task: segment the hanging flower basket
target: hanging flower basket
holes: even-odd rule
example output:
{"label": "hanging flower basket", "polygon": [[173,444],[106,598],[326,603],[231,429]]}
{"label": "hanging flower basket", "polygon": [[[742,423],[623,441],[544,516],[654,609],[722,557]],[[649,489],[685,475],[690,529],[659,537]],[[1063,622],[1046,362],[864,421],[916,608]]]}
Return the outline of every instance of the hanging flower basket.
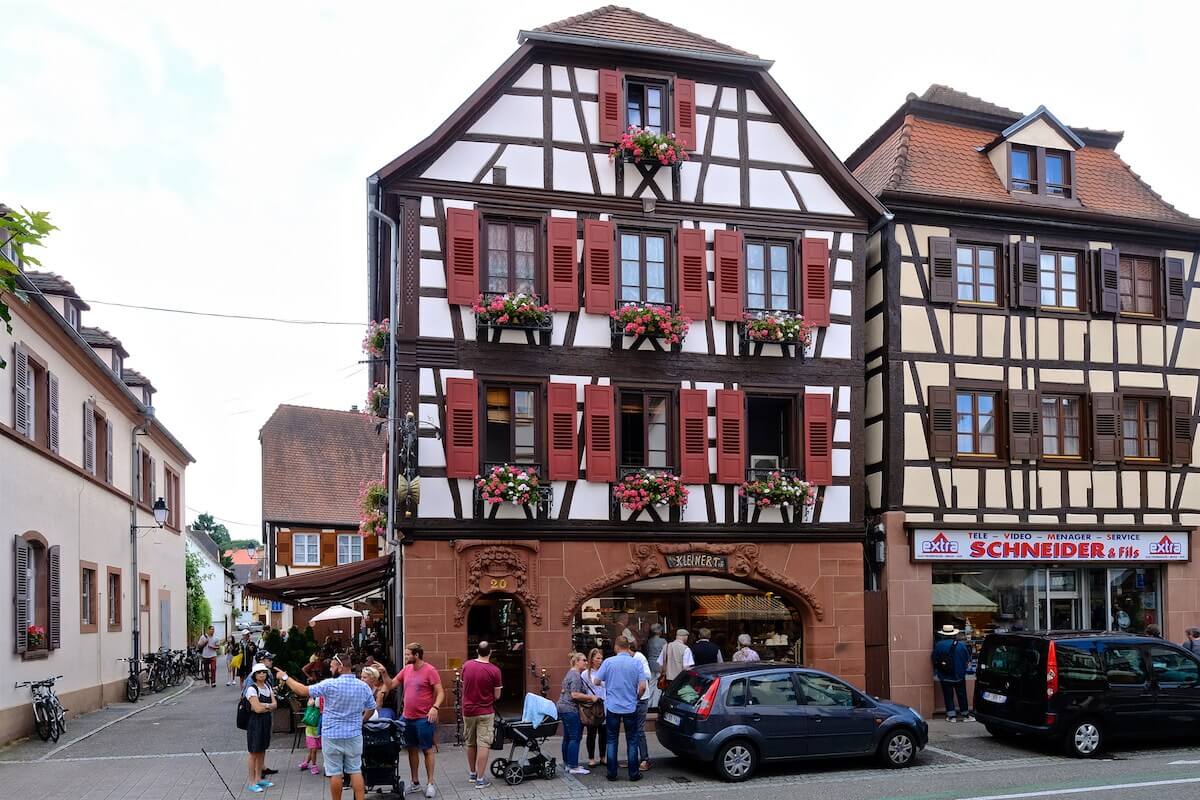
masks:
{"label": "hanging flower basket", "polygon": [[27,648],[30,650],[37,650],[42,649],[45,645],[45,628],[37,625],[29,625],[27,628]]}
{"label": "hanging flower basket", "polygon": [[377,383],[371,389],[368,393],[366,403],[366,408],[364,412],[380,418],[386,418],[388,414],[388,388],[385,384]]}
{"label": "hanging flower basket", "polygon": [[636,512],[651,506],[660,507],[683,507],[687,505],[689,491],[684,485],[680,477],[668,471],[642,469],[623,478],[613,486],[613,496],[624,509]]}
{"label": "hanging flower basket", "polygon": [[382,358],[388,356],[388,346],[390,327],[390,319],[385,319],[378,322],[370,321],[362,343],[363,352],[374,358]]}
{"label": "hanging flower basket", "polygon": [[690,159],[687,151],[677,143],[675,133],[658,134],[631,125],[622,136],[618,144],[610,149],[609,154],[610,160],[620,159],[633,163],[670,166]]}
{"label": "hanging flower basket", "polygon": [[361,536],[381,536],[386,533],[387,495],[387,486],[385,481],[379,480],[369,480],[360,484],[359,500],[360,512],[360,520],[359,531]]}
{"label": "hanging flower basket", "polygon": [[536,296],[523,293],[508,293],[500,295],[480,295],[472,306],[478,324],[505,327],[542,327],[553,319],[549,306],[540,304]]}
{"label": "hanging flower basket", "polygon": [[537,472],[522,466],[505,464],[492,467],[485,475],[476,475],[476,483],[480,498],[483,502],[494,505],[507,502],[517,505],[527,505],[537,500],[540,483]]}
{"label": "hanging flower basket", "polygon": [[628,303],[609,313],[616,328],[626,335],[664,339],[671,344],[679,344],[690,329],[691,319],[666,306],[647,304]]}
{"label": "hanging flower basket", "polygon": [[745,314],[745,330],[747,339],[752,342],[794,344],[807,348],[811,343],[815,326],[805,320],[802,315],[783,311],[758,311]]}
{"label": "hanging flower basket", "polygon": [[791,507],[800,508],[814,505],[816,497],[816,487],[800,479],[780,471],[773,471],[762,477],[745,482],[738,488],[739,495],[745,497],[754,505],[760,507]]}

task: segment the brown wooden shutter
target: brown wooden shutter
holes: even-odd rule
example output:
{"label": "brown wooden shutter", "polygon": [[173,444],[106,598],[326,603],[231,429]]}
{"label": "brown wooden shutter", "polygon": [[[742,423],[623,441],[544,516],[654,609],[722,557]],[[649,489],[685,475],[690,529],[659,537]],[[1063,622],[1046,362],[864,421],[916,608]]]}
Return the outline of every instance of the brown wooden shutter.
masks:
{"label": "brown wooden shutter", "polygon": [[741,483],[745,480],[746,458],[745,410],[744,393],[740,390],[731,390],[719,389],[716,394],[717,458],[717,483],[734,484]]}
{"label": "brown wooden shutter", "polygon": [[547,302],[552,310],[574,312],[579,310],[577,239],[577,221],[573,218],[551,217],[547,223],[547,244],[549,283]]}
{"label": "brown wooden shutter", "polygon": [[1014,304],[1020,307],[1035,308],[1039,306],[1039,271],[1040,249],[1036,243],[1023,241],[1015,243],[1011,246],[1011,253],[1015,290],[1014,295]]}
{"label": "brown wooden shutter", "polygon": [[615,481],[617,453],[615,437],[615,415],[614,406],[615,392],[613,386],[587,385],[585,389],[585,411],[586,425],[585,436],[587,481],[601,483]]}
{"label": "brown wooden shutter", "polygon": [[815,485],[830,485],[832,481],[832,438],[833,420],[831,395],[809,393],[805,392],[804,399],[805,481]]}
{"label": "brown wooden shutter", "polygon": [[932,236],[928,239],[930,287],[930,301],[938,303],[953,303],[956,298],[954,266],[956,241],[953,237]]}
{"label": "brown wooden shutter", "polygon": [[601,142],[614,143],[618,141],[625,129],[624,110],[622,102],[622,76],[619,71],[601,69],[599,73],[599,138]]}
{"label": "brown wooden shutter", "polygon": [[1116,393],[1094,393],[1091,395],[1092,449],[1093,461],[1114,462],[1121,460],[1122,448],[1120,410],[1120,395]]}
{"label": "brown wooden shutter", "polygon": [[676,79],[674,83],[674,108],[676,141],[686,150],[694,150],[696,145],[695,83],[691,80],[681,79]]}
{"label": "brown wooden shutter", "polygon": [[289,531],[280,531],[276,533],[276,551],[275,558],[276,564],[291,565],[293,562],[293,534]]}
{"label": "brown wooden shutter", "polygon": [[1035,460],[1040,454],[1041,449],[1040,424],[1040,403],[1037,391],[1024,389],[1009,389],[1007,410],[1009,457],[1014,460]]}
{"label": "brown wooden shutter", "polygon": [[84,401],[83,406],[83,469],[91,475],[96,475],[96,432],[94,407],[91,401]]}
{"label": "brown wooden shutter", "polygon": [[694,320],[707,319],[708,310],[707,271],[705,234],[703,230],[698,228],[680,228],[677,239],[680,312]]}
{"label": "brown wooden shutter", "polygon": [[679,394],[680,408],[680,476],[684,482],[693,484],[708,483],[710,478],[708,455],[708,415],[707,394],[706,390],[681,389]]}
{"label": "brown wooden shutter", "polygon": [[113,425],[111,420],[106,420],[105,462],[106,466],[106,482],[110,484],[114,484],[113,439]]}
{"label": "brown wooden shutter", "polygon": [[1174,396],[1170,398],[1171,420],[1171,462],[1178,464],[1190,464],[1192,460],[1193,441],[1192,422],[1192,400],[1188,397]]}
{"label": "brown wooden shutter", "polygon": [[15,412],[14,427],[17,432],[28,437],[30,433],[30,418],[28,406],[30,389],[28,363],[28,354],[25,348],[18,344],[14,344],[14,392]]}
{"label": "brown wooden shutter", "polygon": [[823,238],[804,238],[802,242],[803,288],[803,304],[802,313],[806,321],[816,326],[827,326],[830,322],[830,290],[828,257],[829,259],[829,243]]}
{"label": "brown wooden shutter", "polygon": [[320,560],[321,567],[337,566],[337,534],[332,534],[320,533],[319,538]]}
{"label": "brown wooden shutter", "polygon": [[472,305],[480,294],[479,281],[479,215],[475,209],[449,208],[446,212],[446,239],[445,248],[447,263],[447,297],[450,304]]}
{"label": "brown wooden shutter", "polygon": [[572,383],[558,383],[552,382],[548,385],[549,449],[548,476],[550,480],[577,480],[579,473],[578,439],[577,432],[577,386]]}
{"label": "brown wooden shutter", "polygon": [[1102,248],[1094,251],[1093,259],[1095,268],[1096,297],[1095,307],[1098,312],[1117,314],[1120,309],[1119,282],[1119,251],[1115,249]]}
{"label": "brown wooden shutter", "polygon": [[28,573],[31,562],[31,548],[28,542],[19,536],[14,536],[14,612],[15,646],[17,654],[25,653],[28,648],[27,628],[30,623],[31,600]]}
{"label": "brown wooden shutter", "polygon": [[739,230],[719,230],[714,232],[714,252],[715,286],[714,317],[719,320],[730,321],[742,321],[744,313],[744,283],[745,279],[743,235]]}
{"label": "brown wooden shutter", "polygon": [[447,378],[445,395],[446,409],[446,434],[445,439],[447,476],[453,478],[474,478],[479,471],[478,400],[478,385],[475,379]]}
{"label": "brown wooden shutter", "polygon": [[48,584],[48,606],[47,643],[50,650],[61,648],[61,557],[60,546],[54,545],[47,550]]}
{"label": "brown wooden shutter", "polygon": [[608,315],[615,308],[614,269],[615,254],[614,249],[615,227],[612,222],[587,219],[584,224],[585,309],[588,313]]}
{"label": "brown wooden shutter", "polygon": [[948,387],[928,387],[929,437],[930,458],[950,458],[956,453],[954,392]]}
{"label": "brown wooden shutter", "polygon": [[374,536],[366,536],[363,545],[363,552],[364,560],[379,557],[379,546],[378,537]]}
{"label": "brown wooden shutter", "polygon": [[1186,312],[1186,285],[1183,259],[1168,256],[1165,260],[1165,310],[1167,319],[1184,319]]}
{"label": "brown wooden shutter", "polygon": [[50,451],[56,454],[60,452],[60,398],[59,379],[55,374],[47,372],[48,426],[47,444]]}

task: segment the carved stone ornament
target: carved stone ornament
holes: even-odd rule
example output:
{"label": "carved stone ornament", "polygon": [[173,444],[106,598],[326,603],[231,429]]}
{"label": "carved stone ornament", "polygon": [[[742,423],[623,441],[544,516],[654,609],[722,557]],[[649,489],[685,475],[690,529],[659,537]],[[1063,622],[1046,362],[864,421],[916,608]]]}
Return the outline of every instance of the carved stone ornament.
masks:
{"label": "carved stone ornament", "polygon": [[[708,573],[727,575],[767,585],[804,602],[818,620],[823,620],[823,608],[813,592],[796,581],[772,569],[761,562],[759,546],[755,544],[728,544],[683,543],[679,544],[637,544],[632,547],[632,560],[628,565],[617,571],[600,577],[576,592],[564,609],[562,619],[563,625],[570,625],[578,608],[587,600],[608,589],[619,587],[628,583],[667,574]],[[667,566],[666,555],[703,554],[724,557],[728,566],[725,570],[702,568],[671,569]]]}
{"label": "carved stone ornament", "polygon": [[491,545],[457,550],[461,553],[468,549],[472,550],[465,573],[460,575],[460,589],[454,621],[455,627],[463,627],[468,609],[486,592],[485,583],[489,583],[496,590],[516,596],[524,606],[527,617],[534,625],[541,626],[542,615],[536,594],[536,578],[527,554],[513,547]]}

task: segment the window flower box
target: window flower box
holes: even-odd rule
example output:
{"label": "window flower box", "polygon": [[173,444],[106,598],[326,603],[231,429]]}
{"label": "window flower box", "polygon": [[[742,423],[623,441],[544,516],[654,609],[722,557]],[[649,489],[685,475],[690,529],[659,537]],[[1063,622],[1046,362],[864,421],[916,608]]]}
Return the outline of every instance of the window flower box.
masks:
{"label": "window flower box", "polygon": [[43,650],[46,646],[46,633],[44,627],[36,625],[29,625],[26,630],[27,638],[27,650]]}
{"label": "window flower box", "polygon": [[366,401],[366,407],[364,412],[380,418],[386,418],[388,415],[388,389],[387,385],[381,383],[377,383],[369,390]]}
{"label": "window flower box", "polygon": [[373,358],[386,358],[388,355],[390,324],[389,318],[378,322],[370,321],[362,343],[364,353]]}
{"label": "window flower box", "polygon": [[[807,519],[815,504],[817,492],[816,486],[799,478],[793,470],[771,470],[753,469],[747,471],[747,479],[739,486],[738,491],[744,510],[745,521],[763,522],[768,521],[797,522]],[[763,516],[764,512],[769,512],[767,516]]]}
{"label": "window flower box", "polygon": [[802,357],[814,338],[815,327],[799,313],[786,310],[770,310],[754,309],[745,312],[741,326],[741,337],[744,354],[748,354],[751,345],[756,346],[755,353],[761,353],[764,345],[773,344],[781,345],[786,355],[794,346]]}
{"label": "window flower box", "polygon": [[613,337],[632,336],[636,338],[634,349],[643,341],[650,340],[668,344],[673,350],[678,348],[690,329],[691,319],[681,314],[668,305],[641,303],[626,303],[610,313]]}
{"label": "window flower box", "polygon": [[386,482],[381,480],[372,480],[361,483],[359,492],[360,520],[359,531],[361,536],[381,536],[386,533],[387,517],[387,501],[388,497]]}
{"label": "window flower box", "polygon": [[676,136],[673,132],[662,134],[658,134],[631,125],[616,145],[609,150],[610,161],[619,159],[623,162],[653,166],[667,166],[676,167],[680,162],[690,160],[686,150],[676,142]]}
{"label": "window flower box", "polygon": [[515,506],[522,509],[517,516],[532,518],[534,509],[540,517],[548,514],[552,499],[552,488],[542,482],[540,465],[530,464],[485,464],[483,472],[475,477],[475,497],[488,519],[506,518],[512,515],[500,512],[506,506]]}
{"label": "window flower box", "polygon": [[518,292],[503,294],[481,294],[471,307],[476,317],[477,338],[481,341],[501,342],[505,331],[523,331],[529,344],[537,344],[539,336],[541,344],[549,345],[549,335],[553,328],[553,314],[548,305],[541,304],[537,296]]}
{"label": "window flower box", "polygon": [[671,471],[640,468],[623,476],[613,487],[613,499],[623,508],[630,511],[637,512],[653,507],[683,508],[687,504],[689,491],[683,484],[682,479]]}

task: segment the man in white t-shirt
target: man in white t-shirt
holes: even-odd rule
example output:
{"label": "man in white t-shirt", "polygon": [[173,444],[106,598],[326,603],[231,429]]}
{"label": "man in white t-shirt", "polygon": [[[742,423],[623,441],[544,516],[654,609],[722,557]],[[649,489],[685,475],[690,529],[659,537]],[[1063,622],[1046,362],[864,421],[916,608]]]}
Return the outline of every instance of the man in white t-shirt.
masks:
{"label": "man in white t-shirt", "polygon": [[636,710],[636,721],[635,726],[640,763],[639,772],[650,769],[649,754],[645,730],[645,726],[650,699],[656,688],[651,682],[652,673],[649,663],[645,655],[639,650],[637,640],[630,637],[630,646],[634,659],[640,663],[645,681],[645,690],[639,695]]}
{"label": "man in white t-shirt", "polygon": [[220,642],[215,635],[215,627],[210,625],[202,636],[198,639],[197,644],[203,663],[205,679],[212,689],[216,687],[216,660],[219,653]]}

